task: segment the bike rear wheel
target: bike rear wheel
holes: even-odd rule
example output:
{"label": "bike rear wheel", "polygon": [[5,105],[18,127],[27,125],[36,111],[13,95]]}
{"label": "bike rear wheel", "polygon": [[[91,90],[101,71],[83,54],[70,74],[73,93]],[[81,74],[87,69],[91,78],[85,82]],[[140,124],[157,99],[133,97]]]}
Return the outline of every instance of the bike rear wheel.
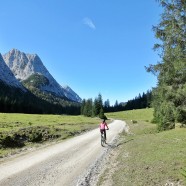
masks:
{"label": "bike rear wheel", "polygon": [[105,139],[104,134],[101,134],[101,146],[104,146],[105,142]]}

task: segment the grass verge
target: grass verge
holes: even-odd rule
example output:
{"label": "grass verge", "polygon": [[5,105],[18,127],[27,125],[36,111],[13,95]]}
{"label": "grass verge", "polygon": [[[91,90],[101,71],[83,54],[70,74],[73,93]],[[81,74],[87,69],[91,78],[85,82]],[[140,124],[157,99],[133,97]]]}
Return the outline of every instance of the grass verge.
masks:
{"label": "grass verge", "polygon": [[[127,118],[126,122],[129,126],[130,130],[129,134],[123,133],[121,134],[119,143],[118,147],[114,149],[116,156],[111,157],[112,165],[105,172],[101,177],[97,185],[106,185],[107,175],[110,175],[111,179],[110,183],[115,186],[119,186],[123,185],[128,186],[140,186],[149,185],[147,186],[163,185],[167,186],[169,185],[173,185],[177,186],[186,185],[186,150],[185,146],[186,138],[186,128],[176,128],[176,129],[159,133],[156,130],[156,125],[152,124],[146,121],[151,121],[152,117],[152,108],[150,114],[149,109],[143,109],[139,110],[136,110],[124,112],[108,114],[107,117],[114,117],[118,119],[122,119]],[[136,119],[136,124],[130,121]]]}

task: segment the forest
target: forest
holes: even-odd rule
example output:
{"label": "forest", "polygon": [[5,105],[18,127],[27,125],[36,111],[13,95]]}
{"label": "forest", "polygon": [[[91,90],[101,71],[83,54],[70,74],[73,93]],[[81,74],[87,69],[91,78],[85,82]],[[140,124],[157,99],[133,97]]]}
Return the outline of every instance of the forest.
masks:
{"label": "forest", "polygon": [[102,96],[100,93],[94,100],[91,98],[87,99],[83,99],[81,107],[81,114],[86,116],[91,117],[98,116],[103,119],[107,117],[103,114],[105,113],[122,111],[129,110],[138,109],[147,108],[151,107],[152,95],[152,91],[149,91],[149,89],[146,93],[140,94],[133,99],[131,100],[129,100],[125,103],[118,103],[117,99],[114,105],[110,105],[110,103],[109,99],[103,102]]}
{"label": "forest", "polygon": [[[63,100],[54,96],[50,96],[51,100],[50,101],[46,100],[49,98],[43,92],[42,99],[29,91],[25,92],[24,92],[17,88],[8,86],[6,85],[2,82],[0,82],[0,112],[9,113],[19,113],[40,114],[65,114],[76,115],[80,114],[80,103],[71,102],[66,100]],[[55,100],[59,100],[58,102]]]}

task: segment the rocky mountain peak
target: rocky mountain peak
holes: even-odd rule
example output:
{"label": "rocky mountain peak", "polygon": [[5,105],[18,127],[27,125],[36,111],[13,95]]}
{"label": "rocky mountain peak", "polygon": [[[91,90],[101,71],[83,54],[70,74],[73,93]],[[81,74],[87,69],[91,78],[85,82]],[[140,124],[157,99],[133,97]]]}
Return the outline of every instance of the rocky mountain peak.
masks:
{"label": "rocky mountain peak", "polygon": [[15,77],[21,81],[28,79],[31,75],[35,74],[39,74],[42,75],[47,78],[49,83],[46,85],[41,86],[41,91],[50,92],[58,96],[62,97],[66,97],[71,100],[79,102],[81,101],[81,99],[73,90],[68,87],[69,88],[64,88],[60,85],[58,83],[49,72],[37,54],[26,54],[16,49],[12,49],[7,53],[3,55],[4,60],[7,65],[11,70],[15,76]]}
{"label": "rocky mountain peak", "polygon": [[25,53],[20,51],[16,49],[12,49],[7,53],[3,55],[3,57],[5,61],[8,66],[12,71],[16,77],[16,78],[20,80],[24,80],[28,78],[31,75],[37,72],[39,72],[38,65],[40,68],[42,67],[46,70],[38,56],[35,54],[25,54]]}
{"label": "rocky mountain peak", "polygon": [[15,77],[14,75],[5,62],[1,54],[0,55],[0,81],[1,81],[6,84],[6,85],[15,87],[19,88],[24,91],[26,91],[26,90],[22,85]]}

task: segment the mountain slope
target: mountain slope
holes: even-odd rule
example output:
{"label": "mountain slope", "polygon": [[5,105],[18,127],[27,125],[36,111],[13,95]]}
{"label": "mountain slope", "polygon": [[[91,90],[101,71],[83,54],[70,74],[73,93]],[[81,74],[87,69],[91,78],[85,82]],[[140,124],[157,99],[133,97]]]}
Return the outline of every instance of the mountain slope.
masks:
{"label": "mountain slope", "polygon": [[15,77],[11,70],[8,67],[3,59],[2,55],[0,53],[0,79],[1,83],[5,83],[3,84],[10,86],[15,87],[22,90],[22,91],[26,92],[26,90],[22,85]]}
{"label": "mountain slope", "polygon": [[[59,84],[52,76],[43,64],[41,60],[38,55],[34,54],[26,54],[16,49],[12,49],[12,50],[5,54],[3,56],[4,59],[9,68],[11,69],[15,76],[15,77],[21,81],[27,82],[28,86],[27,88],[31,86],[30,85],[34,86],[35,85],[35,81],[37,81],[37,85],[36,88],[41,91],[43,91],[47,93],[51,93],[56,96],[59,97],[73,101],[77,102],[81,102],[81,98],[73,91],[69,88],[65,89],[65,88],[59,85]],[[28,80],[32,75],[32,80],[30,83]],[[38,81],[38,78],[41,79]],[[40,80],[44,80],[44,82]]]}
{"label": "mountain slope", "polygon": [[60,86],[64,89],[64,93],[67,98],[74,101],[81,102],[82,101],[80,97],[68,86],[67,85],[65,86]]}
{"label": "mountain slope", "polygon": [[55,109],[55,113],[57,109],[58,108],[52,108],[52,105],[40,99],[35,96],[30,92],[17,80],[12,72],[6,64],[2,57],[1,53],[0,56],[0,112],[8,112],[35,113],[46,113],[44,112],[52,113],[52,110],[49,108]]}

